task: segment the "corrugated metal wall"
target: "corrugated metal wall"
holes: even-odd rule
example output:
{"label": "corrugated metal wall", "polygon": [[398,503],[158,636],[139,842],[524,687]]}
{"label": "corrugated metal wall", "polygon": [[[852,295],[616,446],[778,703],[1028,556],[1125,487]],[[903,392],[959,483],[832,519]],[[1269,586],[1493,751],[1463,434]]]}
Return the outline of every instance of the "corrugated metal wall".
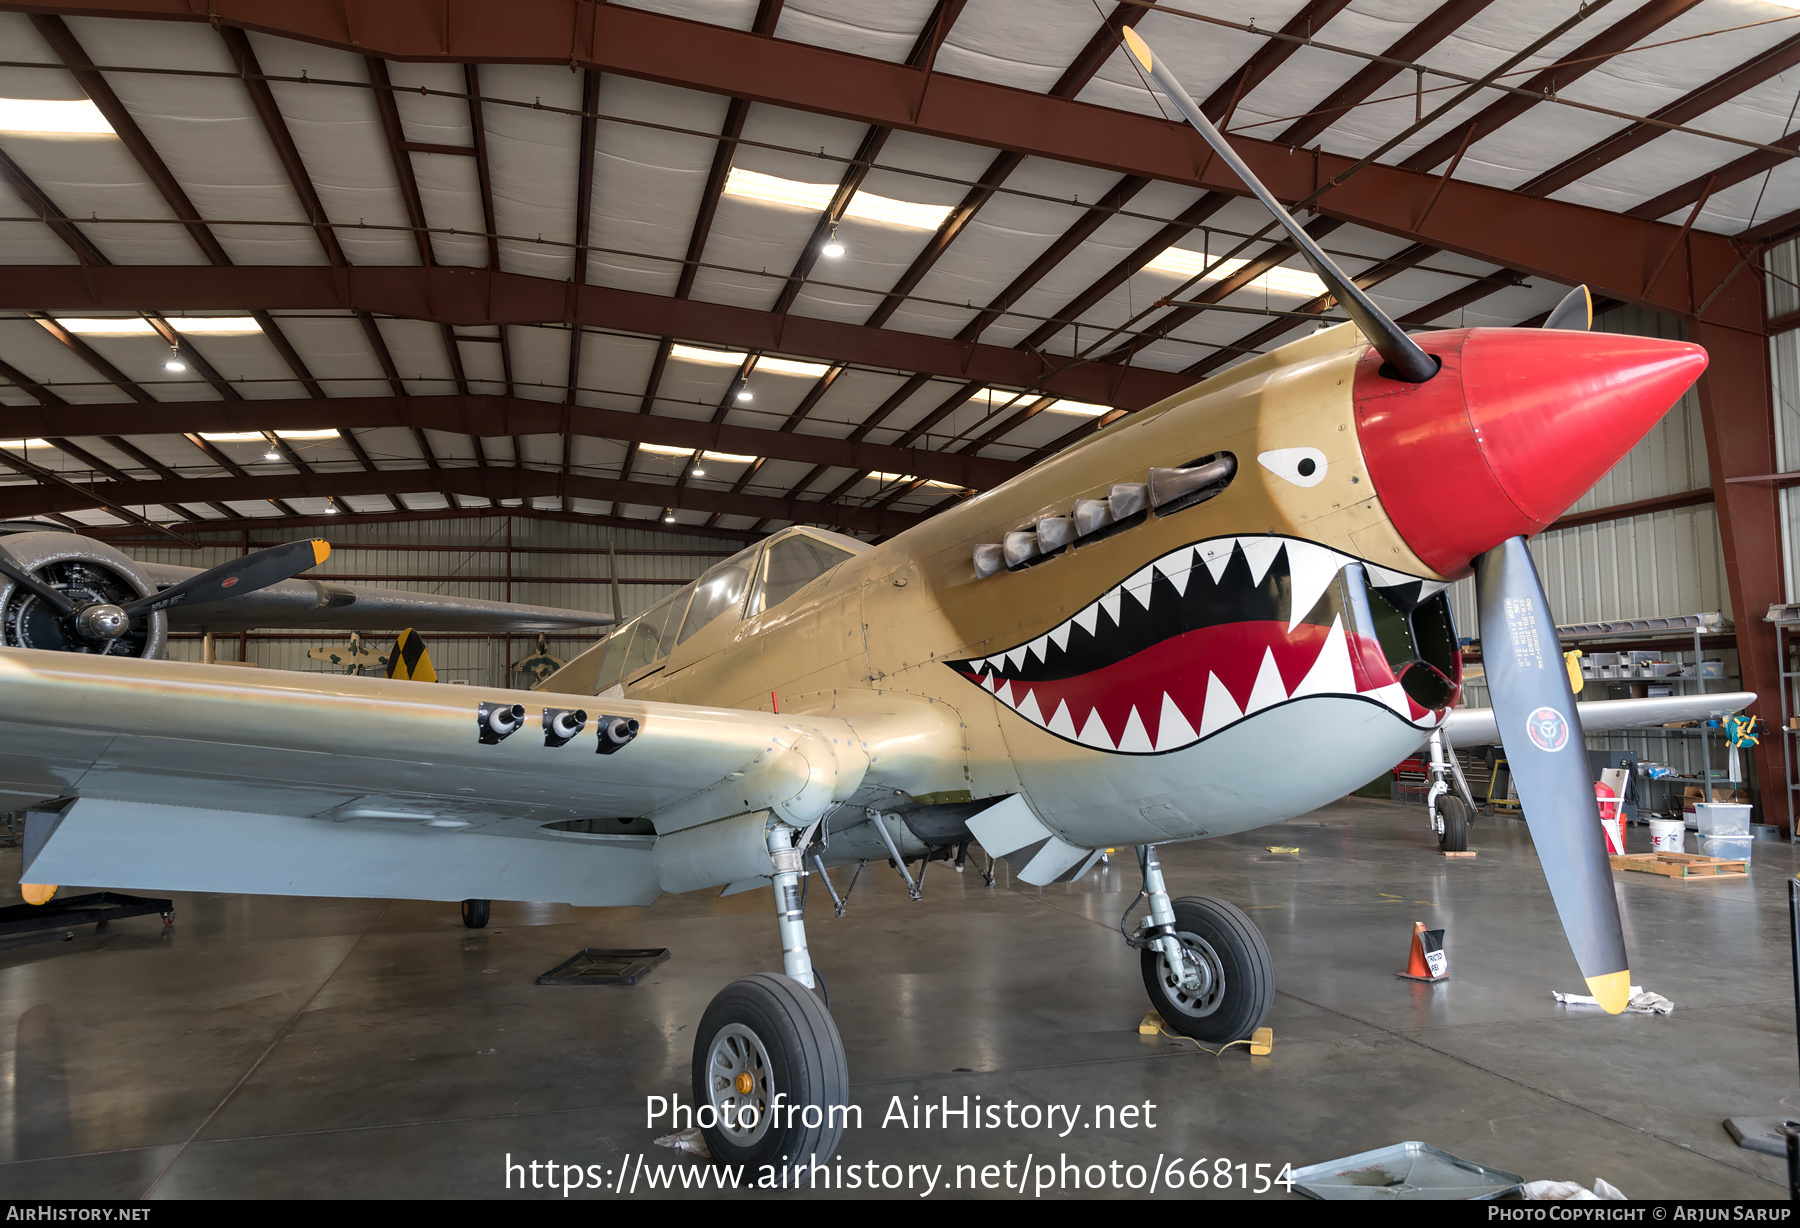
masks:
{"label": "corrugated metal wall", "polygon": [[[307,574],[321,578],[357,577],[349,582],[385,588],[411,588],[439,594],[613,613],[608,556],[609,542],[617,553],[623,616],[635,615],[743,545],[740,541],[565,522],[496,517],[464,521],[339,525],[328,520],[311,529],[253,531],[253,548],[308,536],[323,536],[333,547],[332,558]],[[535,654],[535,636],[454,636],[441,634],[425,637],[440,678],[478,685],[508,685],[508,664]],[[236,660],[247,645],[248,660],[261,668],[336,672],[334,667],[306,656],[311,648],[344,646],[348,634],[291,635],[275,631],[217,638],[217,656]],[[127,554],[149,561],[199,567],[213,566],[244,552],[240,534],[227,532],[199,535],[208,544],[199,550],[146,544],[122,545]],[[549,653],[567,660],[594,641],[590,635],[547,636]],[[171,640],[170,658],[198,661],[203,650],[197,636]],[[392,639],[385,633],[373,639],[385,649]],[[510,684],[524,686],[528,680],[517,676]]]}

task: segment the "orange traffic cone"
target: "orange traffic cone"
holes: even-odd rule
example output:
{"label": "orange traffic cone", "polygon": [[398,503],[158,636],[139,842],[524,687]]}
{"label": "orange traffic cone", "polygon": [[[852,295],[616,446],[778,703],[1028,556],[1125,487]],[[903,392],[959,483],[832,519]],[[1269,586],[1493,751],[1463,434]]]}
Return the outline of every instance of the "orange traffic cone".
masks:
{"label": "orange traffic cone", "polygon": [[1448,978],[1447,955],[1443,948],[1443,930],[1426,930],[1423,922],[1415,921],[1407,970],[1397,974],[1400,978],[1434,983]]}

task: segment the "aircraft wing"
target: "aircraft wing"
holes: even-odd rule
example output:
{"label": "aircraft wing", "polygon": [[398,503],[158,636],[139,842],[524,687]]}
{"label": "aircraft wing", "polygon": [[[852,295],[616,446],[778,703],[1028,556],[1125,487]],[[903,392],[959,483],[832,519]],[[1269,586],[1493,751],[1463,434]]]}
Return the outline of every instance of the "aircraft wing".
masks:
{"label": "aircraft wing", "polygon": [[[410,628],[424,632],[538,633],[612,625],[613,617],[582,611],[442,595],[301,577],[273,584],[237,597],[193,607],[175,606],[167,611],[170,630],[230,633],[265,627],[351,631],[386,631]],[[201,573],[200,569],[160,563],[137,564],[162,589]]]}
{"label": "aircraft wing", "polygon": [[[597,905],[647,904],[661,891],[651,851],[657,837],[761,809],[777,811],[802,792],[822,808],[859,787],[871,758],[844,719],[366,678],[31,650],[0,649],[0,807],[27,811],[26,881],[134,889],[437,899],[494,898]],[[482,705],[526,702],[524,723],[503,740],[483,744]],[[544,710],[586,706],[586,731],[555,747],[545,732]],[[601,713],[638,720],[638,736],[609,753],[600,753]]]}
{"label": "aircraft wing", "polygon": [[[1584,733],[1592,734],[1616,730],[1653,727],[1678,722],[1726,716],[1755,703],[1757,696],[1754,692],[1723,692],[1648,698],[1581,702],[1576,705]],[[1464,708],[1453,710],[1440,726],[1451,743],[1457,746],[1496,744],[1501,741],[1492,708]]]}

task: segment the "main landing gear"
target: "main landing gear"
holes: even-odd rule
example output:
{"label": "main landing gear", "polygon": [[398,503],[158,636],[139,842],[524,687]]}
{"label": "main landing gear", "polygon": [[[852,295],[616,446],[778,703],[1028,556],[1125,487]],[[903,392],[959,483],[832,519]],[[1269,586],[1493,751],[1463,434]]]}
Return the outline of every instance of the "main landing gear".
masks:
{"label": "main landing gear", "polygon": [[1135,938],[1127,933],[1127,941],[1141,952],[1142,973],[1150,1001],[1169,1027],[1184,1035],[1215,1044],[1247,1039],[1266,1017],[1273,1002],[1273,962],[1260,932],[1240,909],[1224,901],[1196,896],[1170,900],[1154,845],[1137,849],[1151,908]]}
{"label": "main landing gear", "polygon": [[847,1063],[841,1039],[829,1012],[813,992],[815,979],[807,947],[799,887],[803,850],[794,846],[794,828],[777,821],[768,833],[785,975],[759,973],[729,984],[708,1006],[696,1036],[692,1070],[697,1119],[713,1157],[722,1163],[748,1166],[801,1164],[833,1157],[844,1128],[848,1095]]}

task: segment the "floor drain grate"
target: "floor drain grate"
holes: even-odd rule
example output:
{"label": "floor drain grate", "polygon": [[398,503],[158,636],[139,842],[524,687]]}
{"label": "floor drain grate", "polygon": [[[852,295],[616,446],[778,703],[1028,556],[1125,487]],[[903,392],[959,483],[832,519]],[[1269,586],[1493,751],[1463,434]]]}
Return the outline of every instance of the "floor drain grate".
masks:
{"label": "floor drain grate", "polygon": [[669,959],[669,951],[665,948],[617,949],[584,948],[575,955],[537,978],[536,984],[563,986],[634,984],[649,971]]}

